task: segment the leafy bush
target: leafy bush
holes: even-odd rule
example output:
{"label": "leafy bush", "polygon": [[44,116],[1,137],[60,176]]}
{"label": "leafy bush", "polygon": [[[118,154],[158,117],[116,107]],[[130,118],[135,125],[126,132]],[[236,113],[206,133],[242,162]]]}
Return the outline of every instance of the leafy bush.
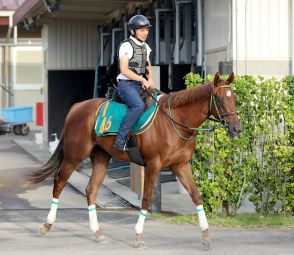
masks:
{"label": "leafy bush", "polygon": [[[195,155],[192,161],[192,167],[194,176],[203,198],[206,211],[213,215],[217,213],[221,205],[225,215],[234,215],[241,205],[244,198],[248,196],[255,206],[256,211],[265,215],[274,212],[281,212],[292,215],[294,211],[294,149],[293,145],[294,115],[293,111],[294,107],[293,97],[294,77],[287,77],[281,81],[274,78],[267,79],[245,75],[236,77],[232,85],[238,96],[238,109],[242,126],[242,132],[239,138],[234,141],[229,138],[224,129],[218,129],[213,133],[198,132]],[[204,80],[197,74],[188,73],[185,77],[186,87],[193,87],[212,79],[210,75]],[[217,124],[206,122],[205,126],[212,126]]]}

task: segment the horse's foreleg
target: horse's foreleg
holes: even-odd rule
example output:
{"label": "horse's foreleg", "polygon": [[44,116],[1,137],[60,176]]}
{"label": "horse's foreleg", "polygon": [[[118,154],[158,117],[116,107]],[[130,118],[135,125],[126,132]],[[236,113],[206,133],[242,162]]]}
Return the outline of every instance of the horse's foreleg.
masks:
{"label": "horse's foreleg", "polygon": [[88,210],[89,214],[90,226],[91,231],[95,234],[96,240],[99,242],[105,242],[106,238],[105,237],[100,230],[97,215],[96,206],[95,204],[98,191],[100,185],[103,181],[106,175],[107,169],[111,156],[99,148],[95,148],[91,154],[92,170],[92,174],[86,189],[87,200],[88,204]]}
{"label": "horse's foreleg", "polygon": [[148,169],[145,171],[144,186],[144,192],[142,202],[141,210],[137,223],[135,227],[136,233],[136,237],[135,248],[137,248],[141,249],[146,248],[142,235],[145,221],[146,220],[148,208],[150,207],[152,199],[152,193],[155,182],[157,177],[158,171],[150,168],[146,168]]}
{"label": "horse's foreleg", "polygon": [[187,191],[189,194],[193,202],[195,203],[197,212],[198,214],[200,227],[202,232],[202,244],[207,247],[210,247],[211,244],[208,229],[209,227],[206,216],[203,206],[203,202],[199,191],[193,179],[191,168],[189,163],[187,161],[187,163],[180,165],[172,166],[172,170],[176,175],[181,183]]}
{"label": "horse's foreleg", "polygon": [[53,195],[50,212],[49,213],[47,217],[47,222],[39,228],[42,235],[47,234],[50,230],[52,226],[56,219],[56,215],[59,202],[59,197],[68,179],[72,173],[75,169],[77,164],[72,163],[65,160],[61,164],[59,173],[57,177],[55,178],[54,182]]}

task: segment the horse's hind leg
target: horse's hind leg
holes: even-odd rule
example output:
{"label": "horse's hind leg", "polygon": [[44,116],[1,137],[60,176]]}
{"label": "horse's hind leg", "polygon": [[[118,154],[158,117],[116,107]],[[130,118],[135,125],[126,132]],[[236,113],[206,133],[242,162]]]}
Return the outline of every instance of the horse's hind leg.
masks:
{"label": "horse's hind leg", "polygon": [[90,158],[91,156],[92,168],[92,174],[88,184],[86,188],[86,191],[88,206],[90,225],[90,229],[95,235],[97,242],[105,242],[106,238],[105,237],[99,228],[97,216],[96,205],[96,199],[98,191],[100,185],[103,181],[106,175],[107,171],[107,167],[111,158],[112,157],[99,147],[95,147],[92,152]]}
{"label": "horse's hind leg", "polygon": [[59,201],[59,197],[67,181],[76,167],[77,167],[78,163],[74,163],[70,161],[64,159],[60,167],[60,170],[58,174],[54,180],[53,197],[50,211],[47,217],[47,222],[43,225],[40,227],[40,231],[42,235],[43,235],[49,232],[52,226],[56,219],[56,214]]}
{"label": "horse's hind leg", "polygon": [[210,239],[208,231],[209,226],[207,220],[203,206],[203,202],[199,191],[193,179],[191,168],[189,162],[186,163],[172,166],[172,170],[176,175],[182,184],[189,194],[192,200],[196,206],[196,209],[198,214],[200,227],[202,232],[202,245],[209,248],[211,245]]}

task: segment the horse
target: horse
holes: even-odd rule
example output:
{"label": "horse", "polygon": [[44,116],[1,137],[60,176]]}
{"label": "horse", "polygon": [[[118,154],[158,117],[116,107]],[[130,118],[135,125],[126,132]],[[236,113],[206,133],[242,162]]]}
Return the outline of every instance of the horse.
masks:
{"label": "horse", "polygon": [[[145,221],[152,198],[152,193],[157,176],[162,169],[169,167],[187,191],[196,207],[202,234],[202,244],[209,247],[211,243],[208,224],[201,196],[192,176],[190,161],[194,152],[198,127],[211,116],[222,124],[231,138],[235,138],[241,133],[240,121],[236,108],[236,95],[230,85],[235,78],[232,72],[226,81],[222,79],[217,72],[212,81],[194,88],[185,89],[181,91],[163,95],[158,102],[160,108],[153,123],[146,132],[137,135],[137,142],[146,165],[145,171],[144,190],[140,212],[136,226],[135,248],[144,248],[143,229]],[[56,219],[56,213],[60,195],[68,179],[81,161],[90,157],[92,165],[92,173],[86,188],[86,194],[89,214],[90,228],[98,242],[104,242],[106,237],[99,227],[95,203],[98,190],[107,173],[107,167],[112,156],[125,161],[131,161],[127,152],[118,150],[113,146],[115,135],[97,137],[94,130],[97,109],[105,102],[106,98],[95,98],[78,103],[72,106],[66,118],[59,144],[53,155],[43,167],[28,174],[28,180],[35,185],[50,177],[54,182],[52,204],[47,218],[47,222],[41,226],[40,231],[42,235],[48,233]]]}

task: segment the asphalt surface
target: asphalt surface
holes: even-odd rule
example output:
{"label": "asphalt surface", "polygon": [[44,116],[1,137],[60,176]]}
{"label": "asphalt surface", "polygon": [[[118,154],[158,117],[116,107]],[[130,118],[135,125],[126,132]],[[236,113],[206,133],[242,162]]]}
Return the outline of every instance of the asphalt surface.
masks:
{"label": "asphalt surface", "polygon": [[[1,135],[0,138],[0,209],[6,209],[10,210],[19,209],[44,209],[49,207],[50,205],[52,197],[52,184],[49,180],[40,185],[30,185],[25,182],[24,176],[31,171],[36,169],[42,165],[37,161],[31,157],[23,150],[13,142],[13,139],[20,139],[23,137],[16,137],[12,135]],[[62,208],[86,208],[87,206],[84,196],[69,186],[66,186],[62,194],[61,200],[64,202],[59,206]]]}
{"label": "asphalt surface", "polygon": [[0,254],[62,254],[66,253],[71,254],[173,254],[240,254],[238,255],[265,254],[288,255],[293,254],[293,230],[271,229],[246,230],[222,229],[212,228],[211,233],[213,240],[213,245],[211,251],[205,251],[200,244],[200,232],[198,227],[189,225],[173,225],[164,223],[157,220],[148,219],[144,228],[144,238],[148,248],[144,250],[137,250],[133,248],[134,240],[134,225],[137,219],[137,212],[133,211],[98,211],[100,226],[108,239],[108,243],[100,244],[95,241],[94,237],[90,231],[87,221],[87,210],[69,209],[58,210],[58,216],[57,221],[50,233],[45,236],[40,236],[38,229],[41,222],[44,222],[48,212],[47,210],[9,210],[1,211],[0,236],[1,249]]}
{"label": "asphalt surface", "polygon": [[212,239],[212,248],[208,251],[201,246],[201,233],[199,227],[194,225],[178,225],[168,224],[161,221],[148,218],[145,225],[143,236],[148,249],[140,250],[133,248],[135,233],[134,229],[138,216],[139,211],[134,209],[98,209],[98,218],[100,226],[107,238],[107,243],[101,244],[96,242],[94,237],[89,228],[87,207],[85,197],[70,186],[66,187],[62,194],[56,222],[53,226],[51,232],[44,236],[39,235],[39,226],[45,222],[50,207],[51,199],[52,185],[48,183],[32,186],[24,182],[23,175],[28,171],[41,165],[14,143],[13,139],[28,139],[21,137],[15,137],[11,135],[0,136],[0,254],[6,255],[19,254],[72,254],[169,254],[210,254],[221,255],[228,254],[249,255],[253,254],[272,255],[294,255],[294,229],[243,229],[211,228],[210,232]]}

